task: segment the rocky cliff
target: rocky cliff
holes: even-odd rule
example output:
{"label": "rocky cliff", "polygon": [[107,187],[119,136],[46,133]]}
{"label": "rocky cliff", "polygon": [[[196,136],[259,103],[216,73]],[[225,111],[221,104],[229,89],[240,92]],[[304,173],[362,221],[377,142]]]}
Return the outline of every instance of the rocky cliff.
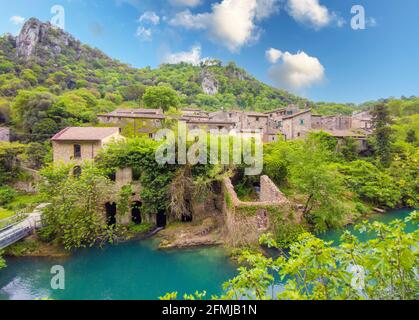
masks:
{"label": "rocky cliff", "polygon": [[47,54],[51,56],[56,56],[67,50],[71,49],[75,50],[80,57],[81,47],[80,42],[75,39],[71,35],[52,25],[49,22],[43,23],[33,17],[25,23],[16,39],[16,53],[17,57],[26,60],[30,59],[41,54]]}
{"label": "rocky cliff", "polygon": [[203,70],[201,73],[201,86],[204,93],[211,95],[216,95],[218,92],[218,82],[214,75],[215,74],[213,74],[207,70]]}

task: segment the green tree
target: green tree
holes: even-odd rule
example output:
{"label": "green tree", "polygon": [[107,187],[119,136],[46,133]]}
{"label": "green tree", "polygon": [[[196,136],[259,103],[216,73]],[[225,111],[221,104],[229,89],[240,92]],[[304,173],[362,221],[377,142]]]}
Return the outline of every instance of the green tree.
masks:
{"label": "green tree", "polygon": [[313,223],[316,229],[321,231],[331,227],[339,226],[345,213],[342,203],[345,189],[343,183],[343,177],[329,161],[333,158],[333,153],[318,140],[316,136],[310,136],[305,142],[298,144],[293,153],[289,155],[289,181],[291,185],[297,192],[305,197],[303,213],[306,218],[309,222]]}
{"label": "green tree", "polygon": [[124,87],[120,87],[119,91],[125,101],[140,101],[143,96],[146,90],[146,86],[139,84],[134,84],[136,85],[131,85]]}
{"label": "green tree", "polygon": [[83,168],[81,174],[76,176],[72,172],[71,166],[52,167],[48,167],[41,172],[43,179],[40,188],[41,193],[49,201],[50,205],[46,207],[43,213],[43,220],[45,227],[38,232],[44,240],[54,240],[63,244],[66,249],[70,249],[91,246],[108,242],[113,242],[118,235],[119,237],[121,230],[116,226],[108,226],[104,214],[103,204],[112,192],[111,182],[102,171],[87,163],[81,167]]}
{"label": "green tree", "polygon": [[375,106],[372,111],[373,119],[374,135],[373,133],[375,151],[377,156],[381,163],[384,167],[388,167],[392,160],[392,150],[391,146],[392,140],[392,130],[390,126],[392,122],[390,115],[389,109],[386,105],[381,103]]}
{"label": "green tree", "polygon": [[355,139],[351,137],[348,137],[344,138],[343,143],[340,147],[340,151],[345,160],[349,161],[353,161],[357,159],[358,153],[357,145]]}
{"label": "green tree", "polygon": [[20,172],[19,163],[19,157],[24,151],[24,145],[18,143],[0,142],[0,185],[8,183],[15,181],[18,177]]}
{"label": "green tree", "polygon": [[143,97],[143,101],[146,107],[156,109],[160,108],[166,111],[173,107],[174,108],[178,108],[180,103],[179,97],[177,92],[169,87],[163,86],[158,86],[156,87],[151,87],[147,88]]}
{"label": "green tree", "polygon": [[[43,120],[48,118],[48,112],[56,100],[56,97],[50,93],[43,90],[36,90],[34,91],[20,91],[13,104],[12,105],[12,113],[14,122],[16,123],[18,128],[28,140],[33,140],[35,141],[40,139],[40,134],[51,133],[48,129],[53,129],[50,127],[55,125],[51,123],[38,124]],[[40,128],[39,132],[36,132],[37,135],[31,136],[35,128]],[[49,137],[42,136],[41,140],[43,140]]]}
{"label": "green tree", "polygon": [[417,142],[417,138],[416,133],[414,129],[409,129],[407,133],[406,140],[407,143],[415,144]]}

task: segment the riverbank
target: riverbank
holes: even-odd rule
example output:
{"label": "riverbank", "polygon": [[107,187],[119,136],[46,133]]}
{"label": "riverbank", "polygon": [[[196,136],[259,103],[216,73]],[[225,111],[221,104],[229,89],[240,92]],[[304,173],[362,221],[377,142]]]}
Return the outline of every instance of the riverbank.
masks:
{"label": "riverbank", "polygon": [[[151,238],[158,243],[157,247],[161,250],[186,249],[220,246],[227,252],[231,252],[232,248],[224,241],[222,225],[221,220],[211,217],[200,221],[184,223],[179,222],[173,223],[156,233],[150,232],[154,230],[151,225],[143,226],[138,226],[129,230],[126,238],[119,241],[118,245],[129,242],[137,242],[144,241]],[[4,255],[10,257],[47,257],[45,258],[67,257],[71,256],[73,252],[65,250],[60,244],[46,243],[40,240],[36,235],[33,235],[5,249]],[[372,212],[346,224],[343,228],[330,230],[316,236],[323,238],[325,234],[327,239],[346,230],[354,231],[354,227],[360,222],[366,220],[382,220],[387,221],[399,218],[403,218],[403,214],[397,214],[405,210],[412,211],[415,209],[405,209],[393,210],[383,213]],[[333,236],[326,236],[331,234]]]}
{"label": "riverbank", "polygon": [[46,243],[40,240],[35,234],[29,237],[14,244],[10,246],[4,250],[4,255],[7,257],[63,257],[67,257],[71,256],[71,252],[64,249],[61,245],[57,244]]}

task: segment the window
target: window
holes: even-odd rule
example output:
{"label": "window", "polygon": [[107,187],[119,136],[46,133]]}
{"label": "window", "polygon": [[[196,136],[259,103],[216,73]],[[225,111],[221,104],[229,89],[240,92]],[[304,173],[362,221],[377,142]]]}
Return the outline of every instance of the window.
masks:
{"label": "window", "polygon": [[259,121],[259,117],[256,117],[256,121]]}
{"label": "window", "polygon": [[287,113],[286,111],[287,115],[292,115],[294,113],[291,111],[287,111]]}
{"label": "window", "polygon": [[300,119],[300,125],[304,125],[304,119]]}
{"label": "window", "polygon": [[75,144],[74,147],[74,158],[81,158],[81,145],[77,144]]}

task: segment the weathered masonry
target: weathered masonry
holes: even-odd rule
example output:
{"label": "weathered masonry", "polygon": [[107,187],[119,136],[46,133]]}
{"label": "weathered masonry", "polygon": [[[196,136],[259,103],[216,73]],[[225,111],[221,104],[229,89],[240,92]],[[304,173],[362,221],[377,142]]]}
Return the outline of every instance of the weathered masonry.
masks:
{"label": "weathered masonry", "polygon": [[272,225],[274,219],[281,218],[285,220],[292,220],[290,213],[292,209],[292,204],[271,180],[268,176],[261,176],[260,181],[260,193],[258,202],[245,202],[240,200],[235,192],[233,184],[229,178],[224,179],[223,184],[224,202],[223,209],[226,225],[226,229],[228,242],[235,246],[250,243],[257,243],[260,235],[268,230]]}
{"label": "weathered masonry", "polygon": [[85,161],[93,161],[98,154],[102,147],[114,141],[118,141],[126,139],[120,134],[120,129],[117,127],[106,127],[102,128],[94,127],[69,127],[64,129],[52,137],[53,153],[53,157],[54,163],[69,163],[80,164]]}

